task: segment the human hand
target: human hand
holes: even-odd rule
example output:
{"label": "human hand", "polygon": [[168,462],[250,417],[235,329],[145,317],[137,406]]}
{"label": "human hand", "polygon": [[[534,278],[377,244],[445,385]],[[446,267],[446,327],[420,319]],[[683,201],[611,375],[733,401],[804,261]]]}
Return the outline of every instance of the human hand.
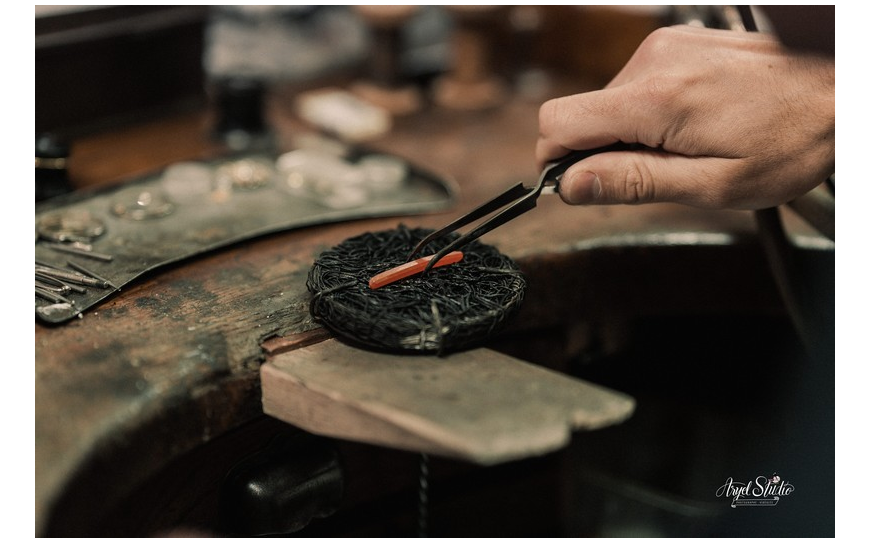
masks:
{"label": "human hand", "polygon": [[834,59],[789,54],[774,38],[763,34],[679,26],[659,29],[648,36],[617,76],[602,90],[553,99],[543,104],[539,113],[540,132],[536,152],[539,166],[574,149],[591,149],[620,141],[648,147],[642,151],[611,152],[594,155],[573,165],[562,178],[560,195],[569,204],[604,204],[662,202],[677,202],[705,208],[759,209],[788,202],[822,183],[834,170]]}

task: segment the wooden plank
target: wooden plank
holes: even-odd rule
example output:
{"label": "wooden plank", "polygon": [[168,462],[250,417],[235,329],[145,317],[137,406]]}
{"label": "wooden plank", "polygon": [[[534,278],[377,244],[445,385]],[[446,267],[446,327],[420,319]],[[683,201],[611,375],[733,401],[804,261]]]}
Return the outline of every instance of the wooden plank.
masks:
{"label": "wooden plank", "polygon": [[487,349],[477,349],[443,357],[388,354],[359,350],[332,339],[276,356],[260,368],[265,413],[316,434],[456,458],[487,465],[544,454],[568,444],[572,431],[597,429],[624,421],[634,410],[633,398]]}

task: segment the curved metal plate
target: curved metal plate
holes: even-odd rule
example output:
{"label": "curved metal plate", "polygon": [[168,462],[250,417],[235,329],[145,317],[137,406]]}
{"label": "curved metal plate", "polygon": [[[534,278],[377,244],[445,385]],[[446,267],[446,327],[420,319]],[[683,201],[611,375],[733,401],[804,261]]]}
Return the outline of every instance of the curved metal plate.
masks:
{"label": "curved metal plate", "polygon": [[[159,172],[133,180],[107,191],[48,201],[37,208],[36,223],[52,214],[87,212],[105,223],[105,232],[90,242],[93,253],[111,256],[111,261],[89,258],[86,254],[72,255],[57,250],[56,240],[44,240],[37,234],[35,257],[37,262],[72,271],[70,262],[103,278],[118,288],[159,267],[262,235],[301,227],[366,218],[427,213],[447,208],[454,200],[455,186],[451,181],[420,169],[394,156],[387,156],[390,160],[404,162],[407,167],[405,179],[385,190],[373,180],[356,175],[370,159],[384,154],[354,149],[347,158],[324,157],[320,170],[290,171],[281,166],[280,155],[265,153],[243,155],[171,166]],[[85,292],[62,295],[73,304],[49,302],[36,296],[36,317],[45,323],[63,323],[114,293],[113,288],[86,287]]]}

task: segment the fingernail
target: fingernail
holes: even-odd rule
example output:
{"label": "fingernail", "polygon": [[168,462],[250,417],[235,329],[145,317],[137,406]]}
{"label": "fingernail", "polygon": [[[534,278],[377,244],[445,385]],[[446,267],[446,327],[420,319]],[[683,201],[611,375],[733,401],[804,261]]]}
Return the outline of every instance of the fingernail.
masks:
{"label": "fingernail", "polygon": [[601,193],[601,185],[600,180],[595,173],[586,171],[581,173],[572,179],[567,196],[570,203],[575,204],[580,204],[591,203],[598,199]]}

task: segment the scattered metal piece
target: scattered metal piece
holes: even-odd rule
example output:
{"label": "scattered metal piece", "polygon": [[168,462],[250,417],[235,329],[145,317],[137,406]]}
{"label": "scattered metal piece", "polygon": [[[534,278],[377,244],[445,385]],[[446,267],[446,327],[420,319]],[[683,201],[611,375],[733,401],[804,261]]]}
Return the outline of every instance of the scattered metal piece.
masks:
{"label": "scattered metal piece", "polygon": [[64,303],[69,304],[74,306],[74,303],[70,300],[60,295],[43,289],[37,286],[35,289],[35,294],[39,297],[54,303]]}
{"label": "scattered metal piece", "polygon": [[36,272],[69,282],[77,284],[103,288],[109,287],[108,283],[104,280],[100,280],[73,272],[69,272],[52,268],[36,266]]}
{"label": "scattered metal piece", "polygon": [[216,172],[217,182],[219,186],[225,186],[227,182],[231,183],[233,187],[247,190],[256,189],[265,186],[272,178],[275,172],[273,167],[267,161],[248,158],[229,162],[220,166]]}
{"label": "scattered metal piece", "polygon": [[45,243],[46,247],[59,251],[86,257],[106,262],[110,262],[113,260],[113,256],[106,254],[96,252],[71,245],[51,242],[52,243]]}
{"label": "scattered metal piece", "polygon": [[88,292],[86,289],[77,285],[73,285],[62,282],[61,282],[63,286],[67,287],[68,288],[73,292],[80,294],[84,294]]}
{"label": "scattered metal piece", "polygon": [[61,287],[65,284],[56,278],[45,274],[41,273],[37,270],[35,275],[36,279],[57,287]]}
{"label": "scattered metal piece", "polygon": [[63,316],[68,315],[72,311],[76,312],[77,317],[82,318],[81,312],[76,309],[73,303],[69,302],[70,303],[57,303],[46,305],[37,306],[35,312],[47,320],[51,320],[55,315],[59,315]]}
{"label": "scattered metal piece", "polygon": [[64,285],[70,288],[70,290],[79,294],[83,294],[88,293],[86,289],[76,285],[72,285],[64,283]]}
{"label": "scattered metal piece", "polygon": [[366,177],[367,186],[370,190],[377,191],[394,191],[399,189],[407,180],[409,167],[406,162],[400,159],[387,155],[369,155],[358,161],[357,168],[363,171]]}
{"label": "scattered metal piece", "polygon": [[68,242],[64,245],[71,248],[89,252],[93,252],[93,247],[91,244],[80,242]]}
{"label": "scattered metal piece", "polygon": [[81,273],[91,277],[104,282],[109,286],[118,291],[120,288],[108,280],[78,264],[72,261],[67,261],[67,265],[71,268]]}
{"label": "scattered metal piece", "polygon": [[164,217],[173,213],[175,207],[162,192],[145,190],[132,193],[128,193],[119,200],[112,204],[111,209],[112,213],[120,217],[139,221],[149,219]]}
{"label": "scattered metal piece", "polygon": [[[76,261],[104,276],[106,291],[94,291],[99,287],[66,281],[72,286],[88,288],[84,295],[69,294],[81,310],[95,305],[112,289],[118,290],[147,271],[238,241],[270,232],[334,221],[422,213],[446,207],[454,197],[455,186],[408,163],[408,180],[399,191],[374,194],[356,163],[370,153],[347,146],[347,152],[339,150],[323,160],[312,158],[298,173],[300,188],[284,181],[288,174],[277,165],[278,154],[264,150],[237,156],[173,165],[162,172],[139,177],[115,188],[37,207],[34,225],[43,227],[44,236],[36,232],[35,257],[43,260],[46,267],[74,270],[65,263],[67,259]],[[74,217],[76,211],[84,218],[100,218],[98,229],[83,236],[46,230],[52,220],[58,224],[61,216]],[[227,191],[217,191],[217,170],[226,164]],[[95,264],[93,251],[113,255],[113,261]],[[55,311],[50,323],[60,323],[75,315]],[[88,249],[75,243],[92,245],[89,255],[72,252],[69,248]],[[272,171],[263,189],[247,190],[265,182],[266,171]],[[100,239],[90,240],[103,230]],[[47,246],[52,242],[64,245],[60,246]]]}
{"label": "scattered metal piece", "polygon": [[164,170],[161,181],[161,187],[169,199],[179,204],[202,201],[212,190],[214,173],[212,168],[206,164],[194,162],[183,162],[169,166]]}
{"label": "scattered metal piece", "polygon": [[81,294],[88,292],[85,289],[76,285],[70,285],[52,276],[37,271],[34,277],[38,280],[56,287],[67,288],[71,291]]}
{"label": "scattered metal piece", "polygon": [[36,229],[39,236],[45,239],[57,242],[89,242],[97,238],[105,232],[105,226],[104,222],[89,212],[80,210],[70,210],[64,212],[51,214],[41,218],[37,224]]}
{"label": "scattered metal piece", "polygon": [[35,287],[47,291],[54,293],[63,295],[69,293],[71,290],[68,285],[57,286],[51,285],[36,278],[35,283]]}
{"label": "scattered metal piece", "polygon": [[339,157],[307,149],[299,149],[282,154],[276,161],[276,165],[283,179],[277,186],[295,196],[299,196],[333,209],[347,209],[363,206],[371,200],[366,174],[363,170]]}

